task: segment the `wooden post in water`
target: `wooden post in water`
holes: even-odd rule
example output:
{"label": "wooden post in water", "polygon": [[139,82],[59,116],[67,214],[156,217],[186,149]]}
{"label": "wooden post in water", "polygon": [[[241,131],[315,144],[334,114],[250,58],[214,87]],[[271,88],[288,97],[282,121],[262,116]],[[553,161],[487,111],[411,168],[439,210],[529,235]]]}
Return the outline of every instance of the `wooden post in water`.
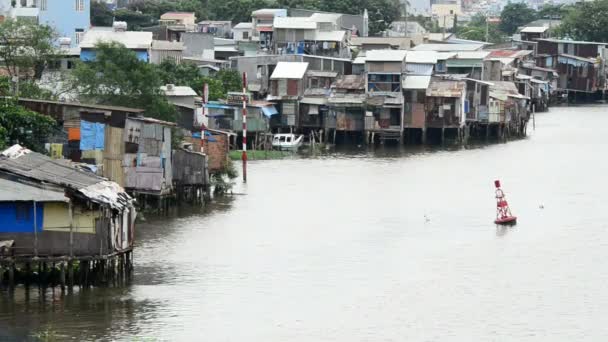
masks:
{"label": "wooden post in water", "polygon": [[37,259],[38,255],[38,243],[37,224],[37,217],[36,206],[36,202],[34,199],[33,204],[33,214],[34,234],[34,255]]}
{"label": "wooden post in water", "polygon": [[65,271],[66,265],[65,261],[61,261],[63,262],[60,262],[60,282],[62,291],[64,291],[66,283],[66,273]]}
{"label": "wooden post in water", "polygon": [[12,288],[15,286],[15,264],[14,260],[10,260],[8,267],[9,286]]}
{"label": "wooden post in water", "polygon": [[242,121],[243,125],[242,130],[243,128],[242,147],[242,156],[243,178],[243,182],[247,183],[247,99],[246,95],[247,91],[247,76],[246,72],[243,72],[242,77],[243,89],[242,114],[243,118]]}
{"label": "wooden post in water", "polygon": [[533,126],[533,130],[535,130],[535,104],[533,104],[532,107],[532,116]]}

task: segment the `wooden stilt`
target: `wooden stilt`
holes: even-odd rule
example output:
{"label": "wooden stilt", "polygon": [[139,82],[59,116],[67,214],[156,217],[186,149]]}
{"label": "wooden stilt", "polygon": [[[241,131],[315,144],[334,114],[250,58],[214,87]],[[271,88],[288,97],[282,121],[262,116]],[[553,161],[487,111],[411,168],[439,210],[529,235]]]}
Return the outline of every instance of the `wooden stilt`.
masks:
{"label": "wooden stilt", "polygon": [[74,286],[74,266],[73,261],[74,260],[70,259],[67,266],[68,268],[68,285],[70,288]]}
{"label": "wooden stilt", "polygon": [[60,283],[62,291],[65,289],[66,283],[66,266],[65,262],[61,262],[60,265]]}

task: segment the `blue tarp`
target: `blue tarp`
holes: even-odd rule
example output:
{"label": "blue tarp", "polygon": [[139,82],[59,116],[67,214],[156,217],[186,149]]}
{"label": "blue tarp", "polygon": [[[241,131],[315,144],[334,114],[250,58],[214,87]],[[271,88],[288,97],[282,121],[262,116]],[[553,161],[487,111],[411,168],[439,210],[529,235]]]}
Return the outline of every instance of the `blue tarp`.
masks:
{"label": "blue tarp", "polygon": [[208,103],[204,105],[205,108],[222,109],[232,109],[235,108],[227,105],[226,105],[218,103]]}
{"label": "blue tarp", "polygon": [[[33,202],[5,202],[0,204],[0,225],[0,233],[34,233],[34,217]],[[43,203],[36,203],[36,225],[38,233],[42,231],[43,223]]]}
{"label": "blue tarp", "polygon": [[105,125],[102,123],[94,123],[81,120],[81,131],[80,150],[84,151],[91,150],[104,150],[105,136]]}
{"label": "blue tarp", "polygon": [[270,117],[273,115],[278,114],[278,112],[274,106],[270,106],[266,107],[262,107],[261,109],[264,115],[268,117]]}
{"label": "blue tarp", "polygon": [[213,139],[213,134],[210,133],[212,132],[206,131],[205,132],[205,136],[207,141],[212,142],[217,142],[217,141],[214,137]]}

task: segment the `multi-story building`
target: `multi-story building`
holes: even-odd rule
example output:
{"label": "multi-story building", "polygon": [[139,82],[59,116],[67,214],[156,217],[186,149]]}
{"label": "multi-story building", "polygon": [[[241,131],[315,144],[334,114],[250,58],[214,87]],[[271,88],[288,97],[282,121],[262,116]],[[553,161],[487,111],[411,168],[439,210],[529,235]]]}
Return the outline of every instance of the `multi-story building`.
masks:
{"label": "multi-story building", "polygon": [[[24,18],[35,21],[37,23],[47,25],[53,28],[61,38],[71,38],[71,47],[77,47],[90,27],[90,13],[91,9],[90,4],[91,0],[20,0],[15,2],[8,15],[13,18]],[[0,9],[4,8],[12,2],[0,2]]]}

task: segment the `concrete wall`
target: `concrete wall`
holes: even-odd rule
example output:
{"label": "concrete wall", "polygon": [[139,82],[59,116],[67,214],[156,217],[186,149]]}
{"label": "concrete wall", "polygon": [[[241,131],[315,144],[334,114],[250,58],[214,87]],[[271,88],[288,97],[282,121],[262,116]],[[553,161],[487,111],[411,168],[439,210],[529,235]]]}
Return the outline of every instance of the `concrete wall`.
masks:
{"label": "concrete wall", "polygon": [[214,39],[213,35],[204,33],[190,32],[186,32],[181,35],[181,40],[184,44],[185,49],[182,55],[189,57],[202,57],[204,50],[210,50],[214,49]]}
{"label": "concrete wall", "polygon": [[48,5],[46,10],[40,8],[39,23],[48,25],[52,27],[56,30],[60,37],[71,37],[72,47],[78,46],[76,36],[76,29],[82,29],[85,33],[90,28],[90,13],[91,9],[90,4],[90,0],[84,0],[84,7],[81,11],[77,11],[75,6],[76,2],[75,0],[47,0]]}

